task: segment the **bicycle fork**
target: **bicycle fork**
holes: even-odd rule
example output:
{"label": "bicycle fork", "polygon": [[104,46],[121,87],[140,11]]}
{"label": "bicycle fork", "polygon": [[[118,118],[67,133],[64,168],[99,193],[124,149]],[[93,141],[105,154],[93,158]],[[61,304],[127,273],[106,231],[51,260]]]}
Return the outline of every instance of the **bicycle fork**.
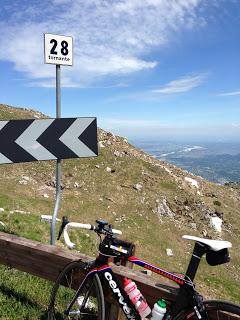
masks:
{"label": "bicycle fork", "polygon": [[[83,280],[74,296],[72,300],[67,307],[67,308],[64,312],[64,314],[68,316],[71,315],[79,315],[81,312],[81,310],[78,310],[70,311],[73,306],[76,302],[79,297],[80,292],[83,286],[89,275],[89,273],[88,273]],[[86,297],[84,297],[82,304],[83,307],[87,301],[90,292],[93,285],[93,282],[89,289],[86,295]]]}

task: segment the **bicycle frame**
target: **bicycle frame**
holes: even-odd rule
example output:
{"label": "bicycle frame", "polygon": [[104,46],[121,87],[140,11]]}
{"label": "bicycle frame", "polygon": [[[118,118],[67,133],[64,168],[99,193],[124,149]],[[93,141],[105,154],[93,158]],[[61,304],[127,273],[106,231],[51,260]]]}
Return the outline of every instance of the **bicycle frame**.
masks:
{"label": "bicycle frame", "polygon": [[[101,255],[94,261],[94,262],[89,271],[86,275],[86,278],[90,277],[97,273],[100,279],[100,281],[104,283],[106,287],[108,287],[112,293],[114,298],[118,303],[121,308],[127,319],[132,320],[141,320],[140,316],[136,310],[134,305],[124,290],[121,283],[116,277],[113,272],[111,266],[107,262],[107,258]],[[172,273],[148,263],[134,256],[131,256],[127,258],[128,261],[140,266],[153,272],[163,276],[177,283],[182,287],[189,286],[191,291],[193,288],[193,284],[191,280],[184,278],[178,275]],[[71,303],[70,303],[66,312],[70,311],[77,298],[81,288],[81,285],[77,291]],[[180,311],[178,308],[174,313],[175,314]],[[181,299],[181,300],[183,304],[183,300]]]}

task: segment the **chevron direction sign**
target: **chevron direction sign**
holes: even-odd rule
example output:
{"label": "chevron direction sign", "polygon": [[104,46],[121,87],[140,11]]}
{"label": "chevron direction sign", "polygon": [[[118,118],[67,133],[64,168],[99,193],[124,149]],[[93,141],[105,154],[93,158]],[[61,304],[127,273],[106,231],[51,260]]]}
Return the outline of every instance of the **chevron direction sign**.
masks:
{"label": "chevron direction sign", "polygon": [[96,118],[85,117],[87,118],[69,118],[47,119],[38,119],[0,121],[0,164],[7,163],[14,163],[35,161],[42,160],[51,160],[75,158],[88,157],[93,157],[98,155],[97,136],[97,123]]}

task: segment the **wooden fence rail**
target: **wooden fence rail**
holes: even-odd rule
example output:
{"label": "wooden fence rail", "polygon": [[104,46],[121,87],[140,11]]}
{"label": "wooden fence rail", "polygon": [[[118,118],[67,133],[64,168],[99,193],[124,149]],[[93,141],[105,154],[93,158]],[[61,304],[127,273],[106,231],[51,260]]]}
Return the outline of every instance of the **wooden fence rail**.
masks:
{"label": "wooden fence rail", "polygon": [[[23,238],[13,235],[0,232],[0,263],[51,281],[55,281],[58,275],[64,267],[67,264],[73,260],[81,259],[84,261],[92,260],[93,258],[76,253],[71,252],[68,250]],[[175,300],[179,288],[170,286],[165,283],[156,282],[150,277],[138,271],[121,266],[113,266],[113,271],[121,281],[126,277],[133,279],[137,284],[139,288],[151,306],[156,300],[156,298],[160,297],[170,301]],[[116,317],[110,315],[107,319],[116,319]],[[112,309],[114,311],[114,305]]]}
{"label": "wooden fence rail", "polygon": [[[64,267],[67,264],[73,260],[81,259],[85,261],[93,260],[93,258],[88,256],[77,253],[74,253],[66,249],[63,249],[58,247],[45,244],[13,235],[0,232],[0,263],[51,281],[55,281],[58,275]],[[154,303],[157,297],[161,297],[171,301],[175,299],[178,288],[169,286],[164,283],[157,283],[148,276],[140,272],[121,266],[114,266],[112,267],[114,272],[121,281],[124,277],[128,277],[132,279],[136,282],[139,288],[150,304]]]}

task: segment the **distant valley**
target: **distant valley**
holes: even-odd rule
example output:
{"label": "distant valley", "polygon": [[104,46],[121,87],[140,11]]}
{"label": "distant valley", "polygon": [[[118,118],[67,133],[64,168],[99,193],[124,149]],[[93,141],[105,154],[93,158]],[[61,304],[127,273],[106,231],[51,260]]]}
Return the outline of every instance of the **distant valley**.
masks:
{"label": "distant valley", "polygon": [[157,159],[164,160],[192,173],[201,176],[206,179],[213,182],[223,184],[230,181],[234,181],[235,182],[240,181],[240,143],[225,143],[221,142],[211,143],[183,143],[163,142],[149,141],[133,140],[133,144],[157,158]]}

